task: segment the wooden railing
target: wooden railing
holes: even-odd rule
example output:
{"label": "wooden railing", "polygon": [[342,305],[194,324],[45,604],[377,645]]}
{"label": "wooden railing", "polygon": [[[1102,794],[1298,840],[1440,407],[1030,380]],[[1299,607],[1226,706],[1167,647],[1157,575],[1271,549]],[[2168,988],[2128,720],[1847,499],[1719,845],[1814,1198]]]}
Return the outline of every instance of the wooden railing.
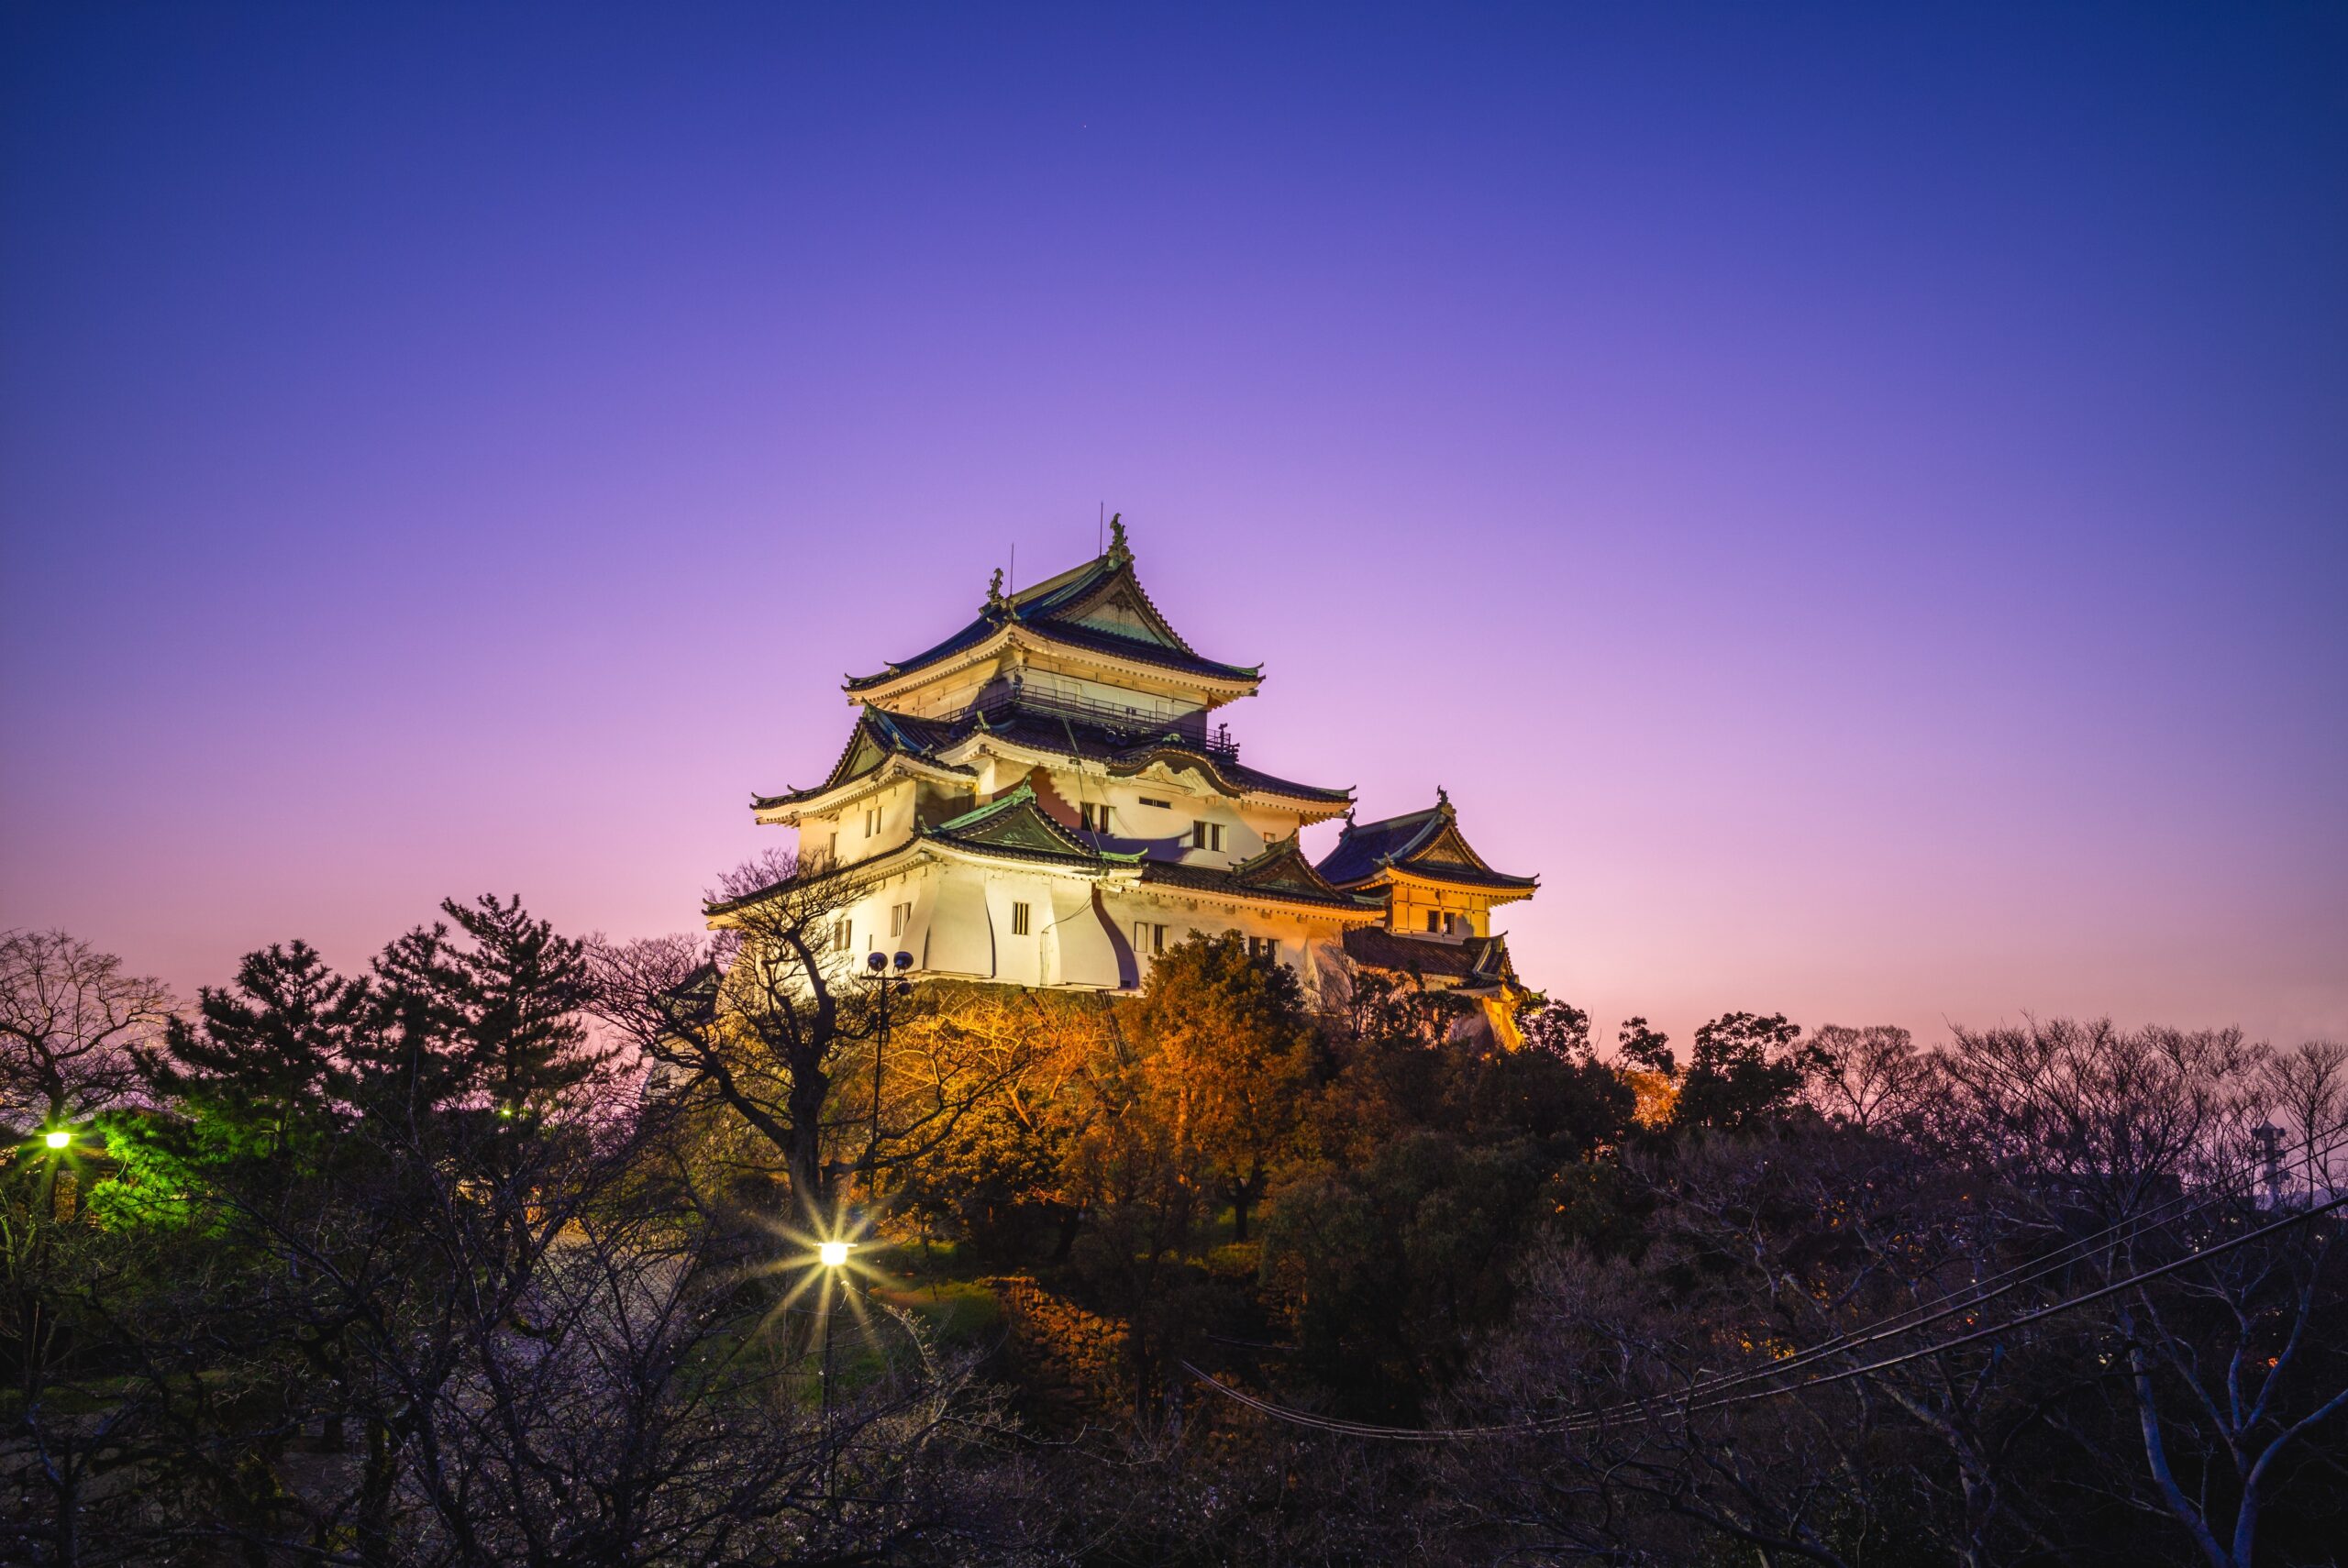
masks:
{"label": "wooden railing", "polygon": [[1204,710],[1172,715],[1156,713],[1141,708],[1062,693],[1002,685],[988,688],[972,706],[992,723],[1016,710],[1037,715],[1067,718],[1137,741],[1173,734],[1221,761],[1236,762],[1239,745],[1229,737],[1227,727],[1219,725],[1210,734]]}

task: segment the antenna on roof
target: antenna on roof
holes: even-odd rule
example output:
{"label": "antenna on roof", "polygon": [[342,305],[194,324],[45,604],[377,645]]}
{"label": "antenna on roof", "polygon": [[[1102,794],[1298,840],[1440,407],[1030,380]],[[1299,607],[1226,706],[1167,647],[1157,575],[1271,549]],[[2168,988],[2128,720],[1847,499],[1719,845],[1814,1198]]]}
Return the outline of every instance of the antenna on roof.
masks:
{"label": "antenna on roof", "polygon": [[1105,528],[1105,500],[1098,503],[1096,527],[1096,557],[1105,550],[1104,539]]}
{"label": "antenna on roof", "polygon": [[1010,546],[1010,584],[1013,594],[1016,594],[1015,546],[1015,541]]}

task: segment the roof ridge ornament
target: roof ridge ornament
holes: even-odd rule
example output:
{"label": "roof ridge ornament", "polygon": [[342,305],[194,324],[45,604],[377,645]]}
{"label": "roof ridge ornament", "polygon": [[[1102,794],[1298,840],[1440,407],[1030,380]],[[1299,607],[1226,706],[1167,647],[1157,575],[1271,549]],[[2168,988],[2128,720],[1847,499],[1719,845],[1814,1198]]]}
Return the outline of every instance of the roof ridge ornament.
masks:
{"label": "roof ridge ornament", "polygon": [[1438,786],[1436,791],[1438,810],[1446,816],[1456,815],[1446,791],[1443,787]]}
{"label": "roof ridge ornament", "polygon": [[1109,525],[1110,542],[1107,558],[1113,566],[1122,567],[1131,566],[1133,556],[1120,513],[1112,515]]}
{"label": "roof ridge ornament", "polygon": [[1008,602],[1002,592],[1004,575],[1002,569],[997,568],[993,572],[989,585],[986,604],[987,612],[999,613],[1008,608]]}

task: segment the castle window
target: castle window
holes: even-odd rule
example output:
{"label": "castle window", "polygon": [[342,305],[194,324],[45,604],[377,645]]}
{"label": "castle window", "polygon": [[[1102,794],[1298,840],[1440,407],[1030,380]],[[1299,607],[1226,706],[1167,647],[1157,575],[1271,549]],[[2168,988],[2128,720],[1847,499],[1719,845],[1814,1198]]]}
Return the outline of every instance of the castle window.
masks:
{"label": "castle window", "polygon": [[1109,831],[1109,807],[1104,803],[1098,804],[1087,802],[1080,806],[1081,823],[1086,831],[1104,834]]}
{"label": "castle window", "polygon": [[1205,822],[1195,822],[1192,827],[1191,844],[1194,849],[1219,851],[1224,847],[1224,831],[1223,824]]}
{"label": "castle window", "polygon": [[864,834],[867,838],[877,836],[880,829],[881,811],[877,805],[866,809],[864,820]]}
{"label": "castle window", "polygon": [[1443,918],[1436,911],[1429,910],[1426,918],[1426,928],[1429,933],[1439,933],[1443,929]]}
{"label": "castle window", "polygon": [[1161,809],[1171,809],[1171,802],[1166,800],[1145,797],[1140,797],[1138,801],[1139,804],[1146,807],[1154,807]]}
{"label": "castle window", "polygon": [[891,933],[893,938],[903,935],[912,923],[913,905],[910,901],[891,905]]}
{"label": "castle window", "polygon": [[1167,927],[1163,924],[1136,922],[1134,928],[1134,946],[1137,955],[1161,955],[1165,952]]}
{"label": "castle window", "polygon": [[844,953],[850,950],[852,944],[852,922],[847,919],[842,919],[834,922],[832,935],[833,944],[836,950]]}
{"label": "castle window", "polygon": [[1031,907],[1029,903],[1022,901],[1012,903],[1012,930],[1013,935],[1028,935],[1031,930]]}
{"label": "castle window", "polygon": [[1249,956],[1268,961],[1278,958],[1279,941],[1274,938],[1251,936],[1246,939]]}

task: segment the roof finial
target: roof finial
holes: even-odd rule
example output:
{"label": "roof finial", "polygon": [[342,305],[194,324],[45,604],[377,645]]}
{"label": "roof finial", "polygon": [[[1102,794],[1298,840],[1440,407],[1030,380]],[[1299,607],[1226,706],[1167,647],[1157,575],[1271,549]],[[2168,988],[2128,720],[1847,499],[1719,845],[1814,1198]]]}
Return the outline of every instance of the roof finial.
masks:
{"label": "roof finial", "polygon": [[987,608],[991,611],[1001,611],[1006,607],[1006,602],[1002,591],[1004,576],[1002,568],[997,568],[992,574],[988,591]]}
{"label": "roof finial", "polygon": [[1124,566],[1131,563],[1132,554],[1121,519],[1122,513],[1112,514],[1109,524],[1110,538],[1108,556],[1113,565]]}
{"label": "roof finial", "polygon": [[1452,809],[1447,794],[1443,787],[1438,786],[1437,790],[1438,809],[1448,814]]}

